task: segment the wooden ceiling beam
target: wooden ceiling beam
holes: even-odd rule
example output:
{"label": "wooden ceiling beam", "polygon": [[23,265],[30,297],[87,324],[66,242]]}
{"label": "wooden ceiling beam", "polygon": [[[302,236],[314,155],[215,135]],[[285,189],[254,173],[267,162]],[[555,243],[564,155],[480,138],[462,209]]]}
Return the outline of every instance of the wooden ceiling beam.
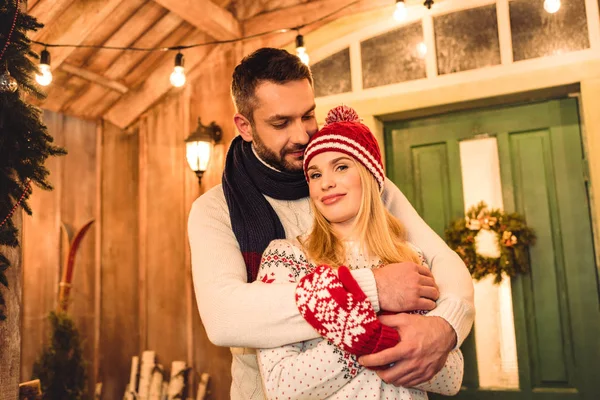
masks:
{"label": "wooden ceiling beam", "polygon": [[228,40],[242,37],[242,30],[239,21],[228,11],[209,0],[153,0],[177,15],[201,31],[218,40]]}
{"label": "wooden ceiling beam", "polygon": [[[352,0],[316,0],[313,1],[264,13],[248,19],[242,22],[244,36],[249,36],[261,33],[297,27],[310,23],[329,14],[338,10],[352,2]],[[389,0],[363,0],[341,11],[324,20],[325,22],[329,22],[344,16],[365,12],[384,7],[391,7],[393,2]]]}
{"label": "wooden ceiling beam", "polygon": [[[187,25],[178,16],[171,14],[167,14],[157,22],[154,26],[136,41],[131,45],[135,47],[168,47],[181,40],[181,36],[176,33],[179,31],[187,31],[184,25]],[[123,53],[116,62],[113,63],[106,71],[104,75],[111,79],[121,79],[128,73],[134,69],[145,59],[149,57],[152,53],[128,51]]]}
{"label": "wooden ceiling beam", "polygon": [[[142,34],[163,15],[168,12],[157,4],[150,2],[144,4],[145,0],[127,0],[111,13],[110,18],[111,23],[98,26],[82,43],[83,45],[128,46]],[[70,112],[70,106],[78,101],[81,94],[85,93],[89,88],[95,84],[121,92],[127,89],[122,83],[104,76],[106,70],[123,51],[89,48],[77,48],[65,61],[63,65],[68,64],[64,71],[73,71],[73,75],[84,78],[87,82],[73,93],[72,97],[65,102],[61,108],[65,112]],[[54,88],[49,93],[50,97],[54,95]]]}
{"label": "wooden ceiling beam", "polygon": [[[26,3],[27,9],[28,11],[32,9],[39,1],[40,0],[27,0]],[[23,5],[23,2],[20,4]]]}
{"label": "wooden ceiling beam", "polygon": [[[159,99],[172,89],[168,79],[173,67],[172,57],[167,59],[164,63],[147,77],[143,79],[144,85],[137,91],[132,90],[127,94],[121,97],[102,117],[123,129],[130,125]],[[216,59],[222,55],[221,53],[229,49],[227,44],[215,47],[211,46],[212,50],[205,52],[206,56],[189,54],[190,50],[185,51],[186,60],[185,65],[188,84],[194,80],[201,73],[203,68],[211,65],[212,60]],[[281,47],[293,41],[295,37],[295,32],[287,32],[245,41],[243,45],[243,53],[247,54],[257,48],[266,46],[273,47]],[[306,33],[317,29],[328,22],[323,21],[306,28]],[[190,37],[190,43],[201,42],[201,37]]]}
{"label": "wooden ceiling beam", "polygon": [[[38,0],[35,4],[29,5],[29,9],[28,14],[36,18],[38,22],[42,23],[47,27],[72,4],[75,0]],[[36,32],[32,32],[30,36],[31,39],[36,40],[39,38],[44,29]]]}
{"label": "wooden ceiling beam", "polygon": [[88,82],[80,77],[69,74],[61,69],[53,70],[53,80],[51,85],[46,88],[48,91],[48,97],[42,100],[38,100],[31,96],[32,103],[44,109],[56,112],[63,112],[63,105],[78,92],[81,87],[86,85]]}
{"label": "wooden ceiling beam", "polygon": [[[166,13],[164,9],[152,2],[148,2],[139,9],[123,24],[118,29],[103,45],[105,46],[124,47],[130,46],[156,24]],[[85,63],[86,68],[98,73],[104,73],[125,51],[104,49],[100,49],[93,54]]]}
{"label": "wooden ceiling beam", "polygon": [[124,94],[128,92],[129,88],[123,84],[114,80],[108,79],[101,75],[94,72],[65,63],[63,63],[60,68],[64,71],[72,75],[74,75],[84,79],[90,82],[100,85],[104,87],[118,92]]}
{"label": "wooden ceiling beam", "polygon": [[[152,73],[159,65],[166,64],[174,65],[174,58],[175,54],[172,52],[165,53],[162,52],[158,53],[152,53],[148,55],[127,74],[121,80],[134,91],[140,90],[147,83],[147,79],[152,79]],[[162,44],[166,47],[170,46],[176,43],[185,43],[197,31],[188,24],[184,22],[181,26],[174,31]],[[108,94],[101,98],[97,103],[92,105],[91,110],[99,117],[105,114],[120,98],[114,96],[112,92],[108,92]],[[200,37],[207,37],[202,33],[198,33]],[[169,81],[169,75],[162,78]]]}
{"label": "wooden ceiling beam", "polygon": [[213,2],[214,3],[220,7],[225,8],[229,6],[231,4],[232,0],[212,0]]}
{"label": "wooden ceiling beam", "polygon": [[[118,30],[123,25],[138,12],[147,0],[126,0],[110,14],[110,23],[101,24],[92,32],[88,36],[81,44],[84,45],[105,45],[113,37]],[[88,60],[101,50],[95,48],[78,48],[64,61],[75,66],[82,67],[89,64]]]}
{"label": "wooden ceiling beam", "polygon": [[[190,31],[181,27],[183,21],[177,16],[169,12],[159,20],[153,27],[131,45],[137,47],[155,47],[165,45],[168,41],[178,30],[183,30],[186,34]],[[108,90],[97,85],[92,85],[78,95],[76,99],[68,106],[70,113],[83,116],[90,117],[98,116],[98,109],[104,110],[107,107],[100,104],[106,96],[112,94]],[[129,72],[139,65],[148,54],[141,52],[127,51],[121,53],[118,59],[105,71],[102,74],[105,78],[120,81]],[[178,40],[183,35],[177,35]]]}
{"label": "wooden ceiling beam", "polygon": [[[88,0],[75,2],[56,18],[52,24],[44,28],[38,40],[44,42],[54,44],[73,44],[78,45],[82,43],[85,39],[96,27],[110,19],[110,14],[125,0]],[[75,49],[71,47],[65,47],[63,48],[54,48],[50,49],[52,60],[52,68],[58,68]]]}
{"label": "wooden ceiling beam", "polygon": [[[143,85],[138,90],[132,90],[117,101],[104,116],[104,118],[120,128],[125,128],[135,121],[139,116],[164,95],[172,89],[172,87],[169,81],[169,76],[173,70],[173,54],[165,54],[163,61],[144,81]],[[188,74],[206,58],[206,56],[216,47],[213,45],[186,50],[185,55],[185,67]],[[189,38],[191,43],[205,41],[205,34],[195,34]]]}

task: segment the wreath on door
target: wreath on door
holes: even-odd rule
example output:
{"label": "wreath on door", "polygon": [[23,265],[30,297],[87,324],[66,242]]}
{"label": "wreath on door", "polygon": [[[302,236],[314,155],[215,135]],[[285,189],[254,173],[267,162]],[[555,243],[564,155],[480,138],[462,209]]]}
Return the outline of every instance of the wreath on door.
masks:
{"label": "wreath on door", "polygon": [[536,237],[533,230],[527,226],[524,217],[516,213],[505,213],[497,209],[490,209],[483,201],[467,210],[465,217],[452,221],[445,231],[446,243],[462,258],[474,279],[479,280],[490,275],[495,276],[494,282],[499,284],[504,276],[514,277],[521,274],[527,274],[530,270],[530,263],[528,250],[530,246],[535,244]]}

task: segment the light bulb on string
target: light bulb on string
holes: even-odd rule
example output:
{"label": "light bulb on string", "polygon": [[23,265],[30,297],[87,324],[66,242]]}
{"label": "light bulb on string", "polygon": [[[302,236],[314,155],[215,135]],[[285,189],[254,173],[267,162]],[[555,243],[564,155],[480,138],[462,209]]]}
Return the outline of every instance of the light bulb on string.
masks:
{"label": "light bulb on string", "polygon": [[548,13],[553,14],[557,12],[560,9],[561,5],[561,0],[545,0],[544,3],[544,8]]}
{"label": "light bulb on string", "polygon": [[174,69],[170,76],[170,80],[171,84],[175,87],[182,87],[186,83],[186,79],[184,67],[184,58],[182,53],[178,52],[175,58],[175,64]]}
{"label": "light bulb on string", "polygon": [[397,21],[400,22],[404,21],[407,17],[408,14],[405,2],[404,0],[396,0],[396,6],[395,10],[393,14],[393,18]]}
{"label": "light bulb on string", "polygon": [[50,54],[45,48],[41,53],[40,58],[40,63],[38,67],[40,73],[35,75],[35,78],[38,84],[42,86],[48,86],[52,82],[53,76],[51,71],[50,62],[51,59]]}
{"label": "light bulb on string", "polygon": [[304,40],[302,35],[298,34],[296,37],[296,54],[304,64],[308,66],[309,64],[310,59],[308,53],[307,55],[306,49],[304,45]]}

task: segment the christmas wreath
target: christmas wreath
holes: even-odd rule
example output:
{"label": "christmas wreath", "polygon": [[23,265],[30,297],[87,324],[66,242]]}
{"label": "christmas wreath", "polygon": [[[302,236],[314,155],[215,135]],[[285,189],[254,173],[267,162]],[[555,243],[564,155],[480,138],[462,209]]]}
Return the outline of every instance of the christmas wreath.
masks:
{"label": "christmas wreath", "polygon": [[497,209],[489,209],[485,203],[481,202],[467,211],[465,218],[454,220],[445,231],[446,243],[462,258],[474,279],[479,280],[489,275],[495,276],[494,283],[499,283],[504,275],[511,277],[521,274],[527,274],[530,269],[530,264],[528,248],[535,243],[535,233],[527,226],[523,217],[516,213],[507,214]]}

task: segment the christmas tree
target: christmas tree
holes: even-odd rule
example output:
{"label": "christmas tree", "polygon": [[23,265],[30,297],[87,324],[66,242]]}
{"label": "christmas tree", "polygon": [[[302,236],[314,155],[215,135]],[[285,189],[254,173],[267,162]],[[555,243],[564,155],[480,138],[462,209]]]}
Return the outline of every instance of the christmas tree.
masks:
{"label": "christmas tree", "polygon": [[[50,171],[43,165],[48,157],[66,154],[63,149],[52,144],[53,140],[42,121],[42,111],[24,101],[27,95],[41,98],[45,97],[35,82],[35,74],[39,71],[35,62],[39,56],[31,50],[31,42],[27,36],[28,32],[35,31],[43,27],[34,18],[24,13],[19,0],[0,0],[0,245],[15,247],[19,245],[17,228],[13,224],[11,217],[21,207],[30,215],[31,210],[26,201],[30,195],[32,183],[45,190],[51,190],[51,186],[47,179]],[[11,266],[7,258],[0,253],[0,320],[5,320],[6,311],[2,290],[10,290],[4,271]]]}
{"label": "christmas tree", "polygon": [[50,342],[34,365],[33,370],[33,379],[40,379],[44,400],[82,400],[88,398],[86,391],[86,372],[80,335],[71,318],[64,312],[51,312],[49,317],[51,325],[51,333]]}

